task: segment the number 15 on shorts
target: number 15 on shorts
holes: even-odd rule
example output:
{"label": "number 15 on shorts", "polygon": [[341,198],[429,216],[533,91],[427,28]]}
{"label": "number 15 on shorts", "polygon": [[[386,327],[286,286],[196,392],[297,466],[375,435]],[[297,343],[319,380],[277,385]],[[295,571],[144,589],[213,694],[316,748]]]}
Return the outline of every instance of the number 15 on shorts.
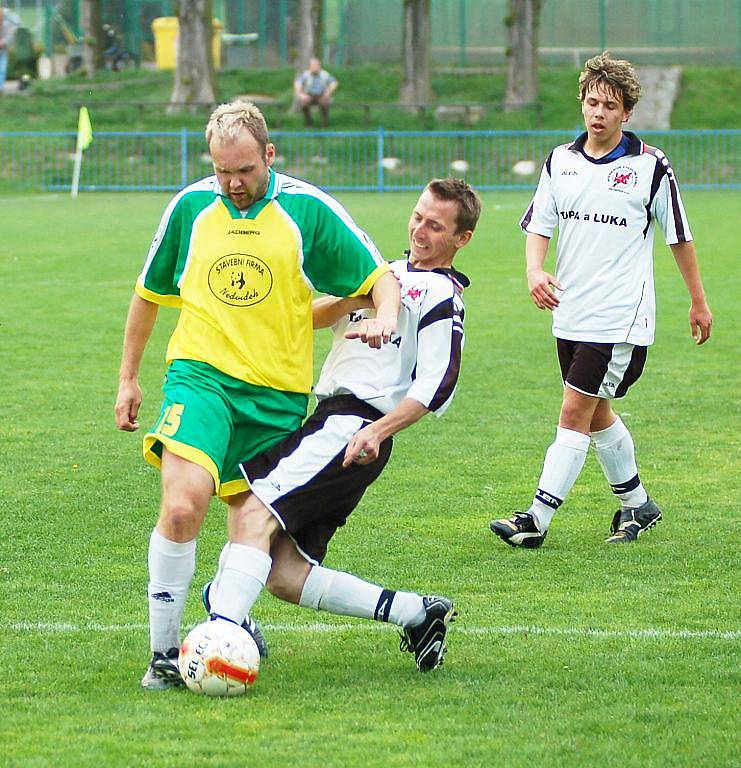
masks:
{"label": "number 15 on shorts", "polygon": [[180,425],[181,417],[185,406],[182,404],[175,403],[166,407],[163,411],[161,418],[154,431],[165,436],[170,437],[176,433]]}

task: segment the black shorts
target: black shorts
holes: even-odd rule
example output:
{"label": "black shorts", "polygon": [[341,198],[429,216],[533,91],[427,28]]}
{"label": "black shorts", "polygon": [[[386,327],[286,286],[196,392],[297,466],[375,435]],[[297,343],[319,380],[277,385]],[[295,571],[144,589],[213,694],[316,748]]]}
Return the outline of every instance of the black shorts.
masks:
{"label": "black shorts", "polygon": [[314,412],[299,429],[263,453],[240,464],[240,468],[255,495],[268,507],[294,541],[300,553],[312,563],[320,563],[325,556],[330,539],[359,503],[366,489],[381,473],[391,454],[393,440],[389,438],[381,444],[378,459],[366,465],[352,464],[344,469],[342,463],[347,445],[355,433],[384,414],[352,395],[341,395],[321,401]]}
{"label": "black shorts", "polygon": [[582,393],[606,399],[618,399],[625,395],[629,387],[639,379],[643,371],[647,355],[647,347],[623,343],[605,343],[572,341],[557,338],[557,350],[562,376],[564,383],[573,389]]}

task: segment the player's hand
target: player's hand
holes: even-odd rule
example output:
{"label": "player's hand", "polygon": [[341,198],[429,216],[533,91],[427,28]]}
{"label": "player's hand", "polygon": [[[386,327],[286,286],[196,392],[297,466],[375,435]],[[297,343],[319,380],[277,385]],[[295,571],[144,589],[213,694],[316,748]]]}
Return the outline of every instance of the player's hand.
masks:
{"label": "player's hand", "polygon": [[689,319],[692,336],[698,346],[707,341],[711,334],[713,318],[707,302],[703,301],[699,303],[692,303],[689,312]]}
{"label": "player's hand", "polygon": [[374,425],[370,424],[357,432],[350,440],[346,449],[342,465],[345,469],[353,463],[364,465],[375,461],[379,455],[380,440],[375,433]]}
{"label": "player's hand", "polygon": [[142,392],[137,380],[122,380],[119,385],[118,393],[114,409],[117,428],[124,431],[132,432],[138,429],[139,425],[137,418],[138,413],[142,400]]}
{"label": "player's hand", "polygon": [[364,319],[357,330],[345,332],[345,338],[350,339],[360,339],[363,343],[367,343],[372,348],[380,349],[383,344],[388,343],[392,335],[396,330],[396,317],[387,319],[382,317]]}
{"label": "player's hand", "polygon": [[553,289],[563,290],[560,284],[553,275],[547,273],[541,269],[534,269],[527,272],[528,289],[533,301],[538,308],[552,310],[559,306],[560,302]]}

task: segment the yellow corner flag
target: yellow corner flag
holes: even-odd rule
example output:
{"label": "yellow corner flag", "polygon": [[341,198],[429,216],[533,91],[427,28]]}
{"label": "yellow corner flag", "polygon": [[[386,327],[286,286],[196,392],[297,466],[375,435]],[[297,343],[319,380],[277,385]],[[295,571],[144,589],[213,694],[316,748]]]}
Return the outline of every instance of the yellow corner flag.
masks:
{"label": "yellow corner flag", "polygon": [[82,106],[79,113],[77,139],[77,146],[78,150],[85,150],[91,144],[93,137],[92,127],[89,114],[86,107]]}
{"label": "yellow corner flag", "polygon": [[86,107],[82,106],[79,113],[77,137],[72,183],[70,188],[72,198],[77,197],[78,193],[83,151],[92,143],[93,139],[92,127],[89,114]]}

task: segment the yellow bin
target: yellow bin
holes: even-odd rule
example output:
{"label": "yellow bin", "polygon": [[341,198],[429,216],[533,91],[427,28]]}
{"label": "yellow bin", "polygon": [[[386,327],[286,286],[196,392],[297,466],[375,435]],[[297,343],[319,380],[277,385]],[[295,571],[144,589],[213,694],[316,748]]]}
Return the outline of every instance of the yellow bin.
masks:
{"label": "yellow bin", "polygon": [[[176,50],[179,27],[179,21],[177,17],[159,17],[152,20],[152,28],[154,36],[155,52],[155,61],[157,69],[166,70],[172,70],[176,68]],[[217,19],[213,19],[212,55],[214,69],[220,69],[221,63],[221,37],[222,23]]]}

